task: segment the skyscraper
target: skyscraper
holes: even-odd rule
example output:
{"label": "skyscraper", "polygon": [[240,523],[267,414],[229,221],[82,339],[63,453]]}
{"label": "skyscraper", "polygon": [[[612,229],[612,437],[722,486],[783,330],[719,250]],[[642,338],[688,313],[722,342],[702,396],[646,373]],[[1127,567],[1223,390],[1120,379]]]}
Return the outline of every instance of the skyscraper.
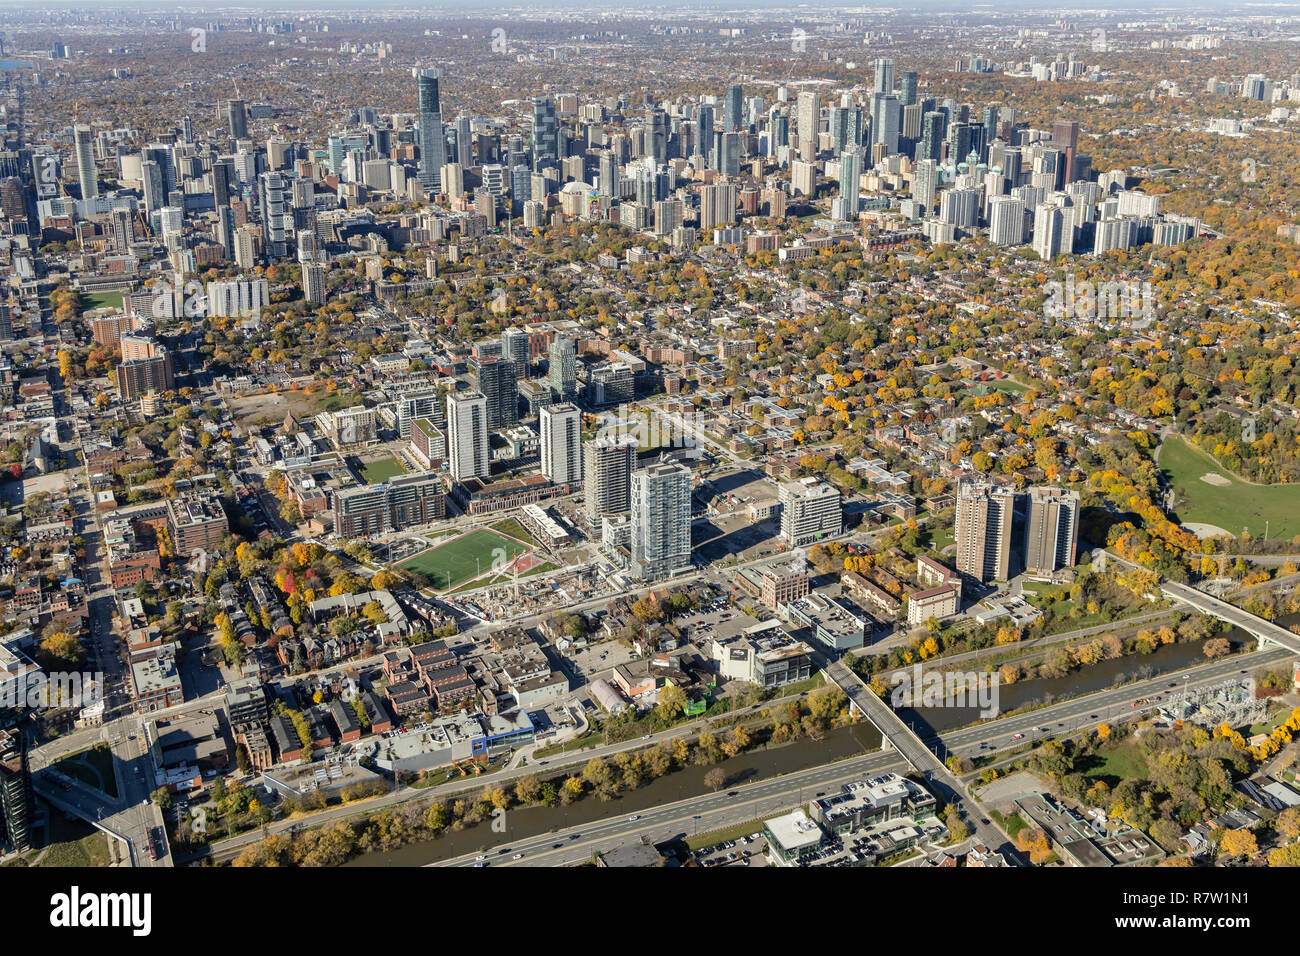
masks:
{"label": "skyscraper", "polygon": [[232,139],[237,140],[248,138],[247,119],[244,100],[232,99],[227,101],[227,108],[226,112],[228,125]]}
{"label": "skyscraper", "polygon": [[530,351],[530,343],[531,337],[527,329],[513,326],[503,331],[501,338],[502,356],[515,364],[517,373],[522,377],[526,377],[531,358]]}
{"label": "skyscraper", "polygon": [[74,127],[74,142],[82,200],[89,200],[97,198],[99,193],[94,152],[94,134],[89,126],[78,125]]}
{"label": "skyscraper", "polygon": [[462,112],[457,119],[456,130],[457,161],[463,169],[467,169],[473,166],[472,153],[473,155],[472,142],[471,119],[469,114]]}
{"label": "skyscraper", "polygon": [[1020,199],[1010,196],[996,196],[991,199],[989,205],[989,239],[996,245],[1006,247],[1021,245],[1024,240],[1024,225],[1025,215],[1024,206]]}
{"label": "skyscraper", "polygon": [[872,144],[873,148],[883,143],[885,155],[891,155],[898,152],[899,130],[901,115],[897,97],[891,93],[873,93],[871,98]]}
{"label": "skyscraper", "polygon": [[533,101],[533,124],[531,141],[534,172],[559,164],[558,126],[554,103],[549,96],[534,96]]}
{"label": "skyscraper", "polygon": [[936,161],[926,157],[917,163],[914,175],[912,190],[913,198],[924,205],[924,212],[927,216],[933,211],[938,182],[938,165]]}
{"label": "skyscraper", "polygon": [[1037,205],[1034,216],[1033,249],[1043,261],[1049,261],[1063,251],[1062,239],[1066,223],[1064,211],[1055,204],[1045,202]]}
{"label": "skyscraper", "polygon": [[292,214],[289,201],[290,188],[286,177],[277,172],[265,172],[259,178],[259,200],[265,257],[269,260],[280,259],[288,254],[288,244],[292,231]]}
{"label": "skyscraper", "polygon": [[1026,571],[1032,573],[1049,573],[1072,566],[1076,561],[1078,521],[1080,498],[1076,491],[1050,487],[1030,488],[1026,524],[1025,563]]}
{"label": "skyscraper", "polygon": [[960,485],[955,518],[956,532],[956,565],[958,570],[980,582],[1007,579],[1009,574],[1015,493],[989,484],[967,482]]}
{"label": "skyscraper", "polygon": [[486,400],[486,421],[488,429],[499,429],[512,426],[518,422],[518,377],[515,362],[495,355],[471,361],[471,368],[474,373],[477,387]]}
{"label": "skyscraper", "polygon": [[447,395],[448,469],[453,480],[463,481],[473,477],[487,478],[490,473],[488,426],[486,421],[487,399],[475,390]]}
{"label": "skyscraper", "polygon": [[900,104],[904,107],[915,105],[917,101],[917,94],[918,74],[914,71],[906,71],[901,74],[900,87]]}
{"label": "skyscraper", "polygon": [[540,452],[540,469],[543,476],[557,485],[574,484],[582,479],[581,411],[569,402],[542,407],[539,412]]}
{"label": "skyscraper", "polygon": [[302,285],[306,301],[316,304],[323,304],[326,299],[325,276],[326,268],[317,262],[306,262],[301,265]]}
{"label": "skyscraper", "polygon": [[685,465],[660,462],[633,473],[631,477],[631,573],[640,580],[653,580],[691,568],[691,497],[692,473]]}
{"label": "skyscraper", "polygon": [[567,401],[577,393],[576,352],[574,342],[570,339],[559,337],[552,342],[549,351],[549,384],[558,401]]}
{"label": "skyscraper", "polygon": [[731,84],[727,90],[724,103],[724,130],[728,132],[736,132],[746,125],[743,115],[743,94],[741,84]]}
{"label": "skyscraper", "polygon": [[1052,123],[1052,145],[1063,153],[1064,157],[1058,172],[1056,188],[1062,188],[1074,181],[1076,173],[1075,164],[1079,133],[1079,123],[1072,121],[1063,121],[1059,120]]}
{"label": "skyscraper", "polygon": [[937,162],[942,160],[942,145],[944,137],[946,118],[944,113],[937,111],[925,112],[922,118],[921,142],[916,154],[916,160],[931,159]]}
{"label": "skyscraper", "polygon": [[799,141],[799,158],[807,163],[816,159],[820,117],[820,104],[818,94],[812,91],[803,91],[798,94],[797,105],[797,118]]}
{"label": "skyscraper", "polygon": [[840,192],[845,201],[845,219],[856,219],[860,206],[859,200],[860,182],[864,164],[865,154],[861,146],[854,146],[844,150],[840,157]]}
{"label": "skyscraper", "polygon": [[593,530],[598,527],[603,517],[628,511],[630,507],[630,479],[635,459],[636,442],[634,437],[612,435],[597,438],[584,443],[582,453],[584,488],[584,511]]}
{"label": "skyscraper", "polygon": [[893,59],[887,58],[876,58],[874,62],[874,85],[873,92],[877,94],[892,94],[894,90],[894,77],[895,63]]}
{"label": "skyscraper", "polygon": [[417,80],[417,141],[420,151],[418,181],[421,187],[432,192],[441,191],[441,169],[445,162],[445,141],[439,97],[439,81],[442,71],[435,69],[416,69],[412,71]]}

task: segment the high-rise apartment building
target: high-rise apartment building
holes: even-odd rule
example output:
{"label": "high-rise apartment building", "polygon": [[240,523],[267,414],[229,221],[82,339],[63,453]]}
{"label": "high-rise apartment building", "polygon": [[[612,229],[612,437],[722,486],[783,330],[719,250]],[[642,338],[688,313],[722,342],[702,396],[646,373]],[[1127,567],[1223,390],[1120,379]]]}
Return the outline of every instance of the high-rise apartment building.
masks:
{"label": "high-rise apartment building", "polygon": [[33,814],[33,801],[26,747],[21,729],[15,728],[11,730],[0,729],[0,834],[14,851],[22,851],[31,848],[30,828]]}
{"label": "high-rise apartment building", "polygon": [[1032,573],[1049,573],[1075,565],[1076,557],[1080,497],[1076,491],[1050,487],[1037,487],[1029,489],[1026,521],[1025,570]]}
{"label": "high-rise apartment building", "polygon": [[577,391],[576,350],[573,340],[557,336],[549,348],[549,382],[551,390],[559,401],[566,401],[574,397]]}
{"label": "high-rise apartment building", "polygon": [[515,363],[507,358],[494,355],[469,361],[478,390],[486,398],[486,420],[488,428],[494,430],[510,427],[518,422],[518,376]]}
{"label": "high-rise apartment building", "polygon": [[540,452],[540,466],[542,475],[550,481],[558,485],[574,484],[582,479],[581,411],[569,402],[542,407],[539,412]]}
{"label": "high-rise apartment building", "polygon": [[1015,498],[1014,492],[990,484],[967,482],[960,485],[955,519],[956,531],[956,564],[958,571],[980,582],[1005,580],[1009,577]]}
{"label": "high-rise apartment building", "polygon": [[94,149],[94,131],[88,126],[79,125],[74,127],[74,142],[81,196],[84,201],[94,199],[99,195]]}
{"label": "high-rise apartment building", "polygon": [[799,159],[808,162],[814,161],[818,151],[818,139],[820,123],[820,102],[817,92],[803,91],[798,94],[797,102],[798,148]]}
{"label": "high-rise apartment building", "polygon": [[486,478],[490,475],[489,443],[487,419],[487,401],[482,393],[475,391],[448,394],[447,403],[448,456],[448,470],[453,480],[462,481],[475,477]]}
{"label": "high-rise apartment building", "polygon": [[584,485],[584,510],[589,523],[595,529],[603,517],[628,511],[630,507],[630,478],[635,460],[636,439],[626,436],[604,436],[584,443],[582,453]]}
{"label": "high-rise apartment building", "polygon": [[639,580],[653,580],[691,569],[691,498],[692,476],[690,469],[683,465],[660,462],[634,472],[631,477],[631,574]]}
{"label": "high-rise apartment building", "polygon": [[781,519],[781,536],[792,546],[800,546],[828,536],[837,536],[843,532],[842,496],[835,487],[819,479],[810,477],[795,481],[786,482],[779,485],[778,494],[782,508]]}

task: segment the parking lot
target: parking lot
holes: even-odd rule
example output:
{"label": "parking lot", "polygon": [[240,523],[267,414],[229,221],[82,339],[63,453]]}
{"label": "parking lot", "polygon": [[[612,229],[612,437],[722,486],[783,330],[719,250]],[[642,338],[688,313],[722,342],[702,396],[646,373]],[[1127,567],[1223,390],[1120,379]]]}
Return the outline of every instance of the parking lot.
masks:
{"label": "parking lot", "polygon": [[707,867],[716,866],[765,866],[769,865],[766,855],[766,844],[762,837],[756,834],[732,840],[724,841],[718,844],[693,851],[692,855],[699,866]]}

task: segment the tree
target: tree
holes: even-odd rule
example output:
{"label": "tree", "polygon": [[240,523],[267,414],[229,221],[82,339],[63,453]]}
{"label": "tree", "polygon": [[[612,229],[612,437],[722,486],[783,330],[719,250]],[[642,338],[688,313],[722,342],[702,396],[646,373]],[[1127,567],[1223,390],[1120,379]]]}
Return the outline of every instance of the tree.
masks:
{"label": "tree", "polygon": [[1039,828],[1026,827],[1017,833],[1016,844],[1020,850],[1029,854],[1031,864],[1040,865],[1050,857],[1052,852],[1046,834]]}
{"label": "tree", "polygon": [[660,692],[657,708],[658,712],[664,717],[666,722],[670,722],[685,711],[688,702],[684,691],[676,685],[666,685]]}
{"label": "tree", "polygon": [[68,670],[75,669],[84,658],[84,650],[76,637],[64,631],[56,631],[41,641],[39,646],[42,655],[51,668]]}
{"label": "tree", "polygon": [[172,802],[171,793],[166,786],[160,786],[151,793],[151,799],[161,810],[165,811],[169,809]]}
{"label": "tree", "polygon": [[1268,866],[1273,867],[1300,867],[1300,843],[1292,843],[1285,846],[1273,849],[1268,855]]}
{"label": "tree", "polygon": [[1274,828],[1288,840],[1295,840],[1300,838],[1300,808],[1292,807],[1280,812],[1274,822]]}
{"label": "tree", "polygon": [[721,767],[714,767],[706,773],[703,781],[705,785],[715,792],[719,790],[726,785],[728,777],[726,772]]}
{"label": "tree", "polygon": [[1255,856],[1258,851],[1257,841],[1253,832],[1245,829],[1237,829],[1225,831],[1219,847],[1220,853],[1230,857],[1242,856],[1247,858]]}
{"label": "tree", "polygon": [[1225,656],[1231,651],[1231,643],[1225,638],[1215,638],[1205,642],[1203,646],[1203,653],[1208,659],[1213,659]]}

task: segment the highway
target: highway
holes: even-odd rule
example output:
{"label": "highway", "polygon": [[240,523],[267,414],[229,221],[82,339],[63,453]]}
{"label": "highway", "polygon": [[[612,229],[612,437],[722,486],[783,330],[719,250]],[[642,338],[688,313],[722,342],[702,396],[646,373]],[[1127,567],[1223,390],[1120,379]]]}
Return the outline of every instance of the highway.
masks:
{"label": "highway", "polygon": [[[817,790],[827,791],[866,774],[909,770],[907,761],[895,751],[882,751],[739,787],[722,794],[706,794],[640,812],[636,821],[623,814],[551,833],[514,839],[494,834],[484,825],[484,844],[490,865],[560,866],[590,861],[592,852],[612,848],[645,838],[658,843],[678,835],[707,832],[791,809],[813,798]],[[1217,683],[1226,679],[1290,660],[1288,651],[1273,650],[1211,662],[1179,672],[1177,681],[1166,675],[1049,706],[1024,714],[994,719],[925,739],[944,757],[953,753],[974,757],[1014,748],[1037,738],[1071,735],[1105,721],[1130,719],[1141,712],[1130,706],[1134,701]],[[473,866],[477,854],[468,854],[430,865]],[[982,810],[968,808],[968,819],[975,823],[983,818]],[[523,853],[522,859],[514,860],[513,853]]]}

